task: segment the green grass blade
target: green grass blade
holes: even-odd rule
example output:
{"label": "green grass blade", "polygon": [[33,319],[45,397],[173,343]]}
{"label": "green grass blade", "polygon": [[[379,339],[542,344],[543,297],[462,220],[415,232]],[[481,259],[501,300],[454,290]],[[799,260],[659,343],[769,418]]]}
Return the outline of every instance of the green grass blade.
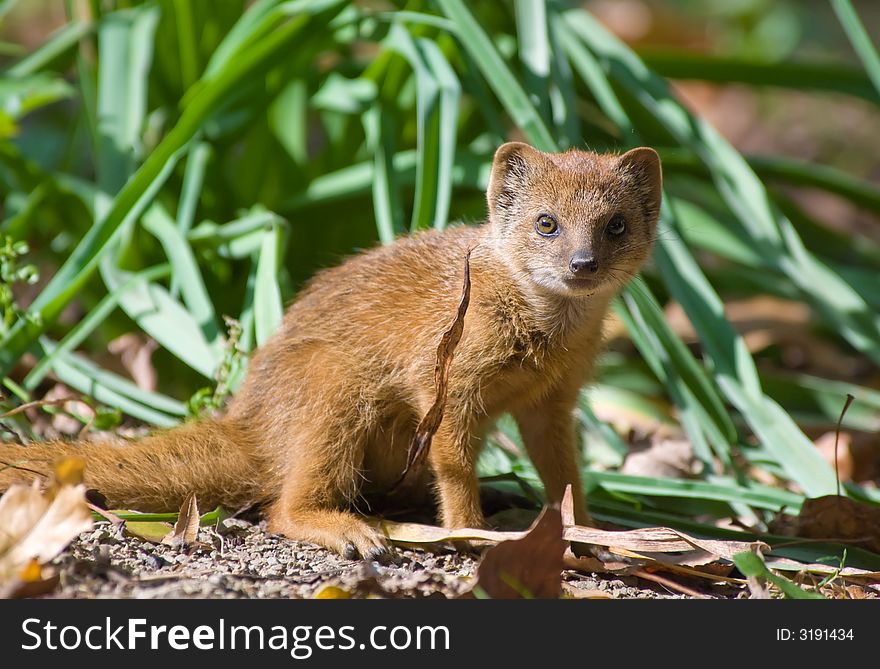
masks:
{"label": "green grass blade", "polygon": [[737,567],[745,576],[762,579],[771,582],[782,591],[786,598],[795,599],[825,599],[822,595],[816,592],[805,591],[793,582],[771,572],[759,555],[749,552],[742,552],[733,556],[733,560]]}
{"label": "green grass blade", "polygon": [[278,275],[280,258],[283,247],[283,229],[281,225],[273,225],[263,233],[262,243],[256,263],[257,265],[254,289],[254,321],[257,346],[262,346],[277,329],[283,319],[283,309],[278,281]]}
{"label": "green grass blade", "polygon": [[850,0],[831,0],[831,4],[854,49],[861,60],[867,73],[871,80],[876,91],[880,95],[880,57]]}
{"label": "green grass blade", "polygon": [[208,343],[218,351],[223,347],[219,323],[210,297],[194,254],[181,231],[161,205],[154,203],[144,215],[142,223],[144,227],[160,241],[173,269],[173,275],[181,287],[183,301],[192,317],[198,323]]}
{"label": "green grass blade", "polygon": [[415,80],[417,99],[416,119],[417,123],[417,159],[414,203],[410,230],[415,231],[427,228],[434,222],[434,208],[436,199],[438,182],[439,139],[439,85],[432,71],[426,63],[422,53],[415,41],[404,26],[396,22],[392,27],[386,40],[387,45],[404,56],[412,68]]}
{"label": "green grass blade", "polygon": [[92,33],[93,26],[90,22],[80,21],[74,21],[62,27],[52,34],[46,42],[38,48],[7,69],[4,74],[13,77],[22,77],[37,73],[45,69],[68,52],[72,52],[83,38]]}
{"label": "green grass blade", "polygon": [[[811,495],[829,494],[835,487],[834,473],[811,442],[783,410],[763,393],[754,363],[743,341],[724,317],[723,304],[706,279],[693,257],[682,243],[670,236],[661,236],[655,255],[658,267],[673,296],[679,301],[698,332],[715,369],[719,386],[731,402],[735,405],[766,447],[791,478]],[[675,210],[664,204],[665,218],[675,222]]]}
{"label": "green grass blade", "polygon": [[171,267],[167,265],[160,265],[135,274],[116,290],[110,292],[76,324],[52,350],[49,354],[41,358],[25,378],[22,385],[29,391],[36,389],[52,368],[55,360],[60,356],[71,352],[87,339],[106,319],[119,305],[119,297],[140,281],[155,281],[171,274]]}
{"label": "green grass blade", "polygon": [[[222,355],[221,351],[207,340],[199,322],[159,284],[136,280],[130,289],[120,294],[119,303],[124,312],[138,324],[139,328],[151,336],[166,349],[192,368],[211,379]],[[109,290],[114,291],[133,279],[131,273],[117,268],[110,262],[102,262],[101,274]]]}
{"label": "green grass blade", "polygon": [[839,275],[805,248],[793,225],[772,206],[766,189],[739,153],[704,121],[693,116],[677,102],[665,83],[650,72],[635,54],[585,12],[570,11],[565,14],[567,24],[576,36],[598,55],[612,79],[630,92],[639,105],[658,120],[680,144],[696,153],[712,174],[716,187],[745,233],[750,237],[769,265],[785,273],[819,312],[832,323],[853,346],[876,361],[880,361],[880,318],[860,294]]}
{"label": "green grass blade", "polygon": [[462,0],[437,0],[444,14],[456,24],[458,38],[484,76],[487,82],[504,105],[516,125],[522,129],[533,144],[540,150],[551,151],[557,149],[556,144],[547,126],[523,89],[503,60],[488,36]]}
{"label": "green grass blade", "polygon": [[[97,159],[98,185],[103,192],[110,195],[116,194],[134,170],[139,156],[135,153],[140,145],[140,138],[146,112],[147,81],[152,59],[153,38],[160,14],[157,6],[145,6],[105,14],[98,28],[99,62],[97,117],[98,152]],[[105,213],[100,206],[97,210],[99,219]]]}
{"label": "green grass blade", "polygon": [[461,85],[454,71],[436,43],[427,39],[418,39],[417,43],[427,66],[433,74],[439,88],[438,157],[436,176],[437,181],[435,200],[433,226],[439,230],[447,225],[454,180],[454,170],[456,159],[456,146],[459,105],[461,94]]}
{"label": "green grass blade", "polygon": [[400,188],[396,176],[393,161],[395,149],[390,117],[383,107],[381,102],[376,102],[362,117],[368,143],[374,158],[372,189],[377,230],[382,243],[390,244],[403,229],[403,208],[401,202]]}
{"label": "green grass blade", "polygon": [[[106,405],[115,407],[136,418],[157,426],[170,427],[178,423],[180,420],[158,408],[176,408],[175,414],[185,416],[185,406],[172,400],[141,389],[126,379],[98,367],[75,354],[63,354],[53,361],[53,371],[63,383],[88,396]],[[45,353],[51,353],[54,345],[46,338],[41,338],[40,345]],[[132,399],[132,395],[142,398],[143,402]],[[123,389],[128,392],[118,392]]]}
{"label": "green grass blade", "polygon": [[813,62],[775,62],[771,64],[746,60],[735,56],[724,56],[703,52],[659,50],[653,49],[638,49],[638,55],[651,70],[664,77],[672,79],[695,80],[723,83],[740,83],[752,85],[788,88],[800,91],[806,90],[836,92],[855,96],[874,102],[880,102],[880,96],[872,85],[871,79],[858,69],[851,66]]}
{"label": "green grass blade", "polygon": [[514,4],[520,60],[524,70],[524,87],[528,94],[531,103],[546,125],[550,122],[552,115],[550,104],[550,85],[549,81],[551,56],[550,39],[546,3],[529,0],[515,0]]}

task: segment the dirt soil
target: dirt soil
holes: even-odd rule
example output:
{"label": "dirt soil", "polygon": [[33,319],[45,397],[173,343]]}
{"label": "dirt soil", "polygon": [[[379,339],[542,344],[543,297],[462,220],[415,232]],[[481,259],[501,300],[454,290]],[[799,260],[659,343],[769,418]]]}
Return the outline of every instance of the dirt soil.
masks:
{"label": "dirt soil", "polygon": [[[128,536],[109,523],[103,521],[77,539],[52,563],[60,569],[60,585],[49,597],[64,598],[260,598],[377,597],[390,598],[457,597],[472,587],[479,556],[448,549],[433,551],[397,548],[382,562],[349,561],[319,547],[269,534],[262,522],[230,518],[216,527],[200,529],[199,544],[186,551]],[[681,593],[639,578],[565,572],[563,577],[566,596],[598,598],[685,598]],[[738,590],[715,586],[709,591],[701,584],[702,591],[712,598],[736,598]]]}

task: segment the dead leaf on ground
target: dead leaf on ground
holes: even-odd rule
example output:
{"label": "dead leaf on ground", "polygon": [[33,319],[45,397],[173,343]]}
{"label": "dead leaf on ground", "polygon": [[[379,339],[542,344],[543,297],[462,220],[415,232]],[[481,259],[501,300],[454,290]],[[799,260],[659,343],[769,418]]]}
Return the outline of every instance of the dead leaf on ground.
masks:
{"label": "dead leaf on ground", "polygon": [[180,508],[179,515],[173,530],[162,539],[161,543],[179,548],[185,547],[194,544],[197,540],[200,521],[200,516],[197,501],[195,494],[191,492],[184,500]]}
{"label": "dead leaf on ground", "polygon": [[463,333],[465,315],[469,306],[471,283],[469,262],[472,249],[468,249],[464,259],[464,276],[461,296],[455,317],[452,323],[442,335],[437,349],[435,368],[435,401],[419,423],[408,451],[406,465],[399,479],[391,488],[392,493],[402,484],[410,471],[418,469],[426,460],[432,440],[442,421],[447,395],[447,386],[449,371],[454,357],[454,353]]}
{"label": "dead leaf on ground", "polygon": [[126,534],[153,543],[160,544],[174,529],[170,523],[158,521],[138,521],[126,520],[124,526],[124,530]]}
{"label": "dead leaf on ground", "polygon": [[[76,476],[77,464],[61,460],[54,477],[57,484],[50,493],[43,491],[40,482],[36,480],[30,485],[14,484],[0,498],[0,589],[5,596],[23,596],[21,592],[35,591],[52,585],[42,582],[52,580],[53,576],[45,577],[40,568],[61,552],[76,536],[92,527],[93,522],[85,497],[85,486],[81,484],[71,485],[68,481]],[[33,584],[23,591],[22,586]]]}
{"label": "dead leaf on ground", "polygon": [[614,596],[608,591],[597,589],[578,588],[570,583],[563,582],[563,597],[567,599],[614,599]]}
{"label": "dead leaf on ground", "polygon": [[526,533],[522,531],[499,531],[470,528],[449,529],[436,526],[405,522],[399,522],[384,519],[380,520],[380,527],[387,538],[395,544],[416,545],[442,543],[458,541],[481,540],[497,543],[503,541],[520,539],[524,537]]}
{"label": "dead leaf on ground", "polygon": [[50,573],[44,576],[44,570],[37,559],[32,559],[15,580],[4,586],[0,586],[0,598],[9,599],[20,599],[38,596],[52,592],[58,585],[60,581],[59,573]]}
{"label": "dead leaf on ground", "polygon": [[850,541],[873,552],[880,554],[880,506],[871,505],[846,497],[834,495],[829,495],[821,497],[808,499],[804,501],[794,527],[795,536],[816,539],[844,540]]}
{"label": "dead leaf on ground", "polygon": [[768,568],[779,571],[789,571],[809,573],[824,577],[836,575],[851,580],[875,583],[880,581],[880,571],[874,571],[851,567],[836,567],[830,564],[814,563],[803,563],[787,558],[772,556],[765,556],[764,560]]}
{"label": "dead leaf on ground", "polygon": [[661,438],[652,437],[650,444],[645,447],[631,450],[624,459],[620,472],[625,474],[659,478],[689,478],[698,473],[698,462],[689,441],[685,439]]}
{"label": "dead leaf on ground", "polygon": [[559,508],[549,507],[544,510],[530,530],[521,538],[502,542],[487,551],[478,567],[475,588],[479,588],[493,599],[549,598],[558,599],[562,592],[563,553],[566,545],[562,537],[562,522]]}
{"label": "dead leaf on ground", "polygon": [[[44,438],[69,437],[79,435],[83,428],[83,423],[73,416],[79,416],[85,419],[90,419],[94,417],[95,413],[94,409],[86,403],[76,398],[76,393],[63,384],[55,384],[45,395],[41,401],[45,404],[60,404],[63,410],[48,417],[49,429],[45,430]],[[37,416],[43,412],[34,410]]]}

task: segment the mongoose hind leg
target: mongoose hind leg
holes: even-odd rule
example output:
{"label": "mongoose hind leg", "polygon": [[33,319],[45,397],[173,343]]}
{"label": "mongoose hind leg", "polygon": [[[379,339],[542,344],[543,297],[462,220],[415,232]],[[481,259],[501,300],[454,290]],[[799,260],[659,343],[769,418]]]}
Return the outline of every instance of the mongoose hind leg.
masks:
{"label": "mongoose hind leg", "polygon": [[276,532],[293,539],[314,543],[336,552],[349,559],[355,559],[360,556],[366,559],[376,559],[388,551],[387,543],[383,535],[363,520],[352,513],[336,509],[289,506],[279,500],[269,509],[269,527],[271,531]]}
{"label": "mongoose hind leg", "polygon": [[352,559],[360,556],[370,560],[387,552],[387,544],[382,533],[354,514],[344,509],[359,496],[362,481],[363,447],[357,431],[351,432],[346,440],[341,439],[338,432],[326,424],[315,424],[309,433],[300,433],[298,442],[293,450],[296,454],[288,466],[281,485],[280,493],[271,504],[268,510],[269,529],[292,539],[312,542]]}

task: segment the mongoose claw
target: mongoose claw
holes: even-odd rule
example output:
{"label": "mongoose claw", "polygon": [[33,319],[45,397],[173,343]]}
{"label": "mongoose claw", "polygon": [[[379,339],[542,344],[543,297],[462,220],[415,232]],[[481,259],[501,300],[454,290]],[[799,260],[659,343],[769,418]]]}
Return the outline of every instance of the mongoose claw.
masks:
{"label": "mongoose claw", "polygon": [[344,559],[355,560],[362,558],[371,561],[380,560],[391,552],[386,546],[374,546],[366,550],[363,554],[354,543],[350,542],[346,544],[343,554]]}

